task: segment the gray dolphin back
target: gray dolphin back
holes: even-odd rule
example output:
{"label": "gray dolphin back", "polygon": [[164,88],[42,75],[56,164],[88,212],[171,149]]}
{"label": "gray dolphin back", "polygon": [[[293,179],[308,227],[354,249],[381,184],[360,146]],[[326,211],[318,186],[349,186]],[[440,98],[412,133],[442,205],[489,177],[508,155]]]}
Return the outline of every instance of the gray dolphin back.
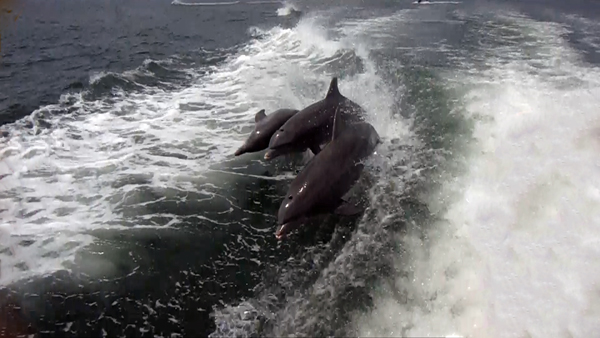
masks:
{"label": "gray dolphin back", "polygon": [[242,154],[261,151],[268,148],[269,142],[273,134],[286,122],[293,116],[299,112],[299,110],[293,109],[287,109],[286,108],[277,110],[270,115],[266,115],[264,108],[255,114],[255,127],[248,137],[244,144],[235,152],[235,156],[238,156]]}
{"label": "gray dolphin back", "polygon": [[308,106],[291,118],[272,136],[269,144],[269,148],[275,150],[284,147],[290,147],[294,148],[303,147],[307,147],[311,149],[315,155],[320,151],[320,146],[325,144],[331,141],[334,118],[337,110],[340,114],[339,119],[341,123],[351,123],[363,121],[365,112],[364,109],[357,104],[342,95],[339,90],[337,77],[333,77],[331,81],[325,98]]}
{"label": "gray dolphin back", "polygon": [[[338,112],[335,117],[336,121],[332,141],[318,154],[311,160],[292,182],[278,212],[278,222],[281,226],[276,234],[279,238],[283,236],[301,224],[298,220],[334,211],[344,205],[342,198],[359,179],[364,166],[361,161],[372,154],[380,140],[379,136],[373,126],[366,122],[362,122],[345,125],[339,122],[340,113]],[[346,208],[345,212],[354,211],[353,208]]]}

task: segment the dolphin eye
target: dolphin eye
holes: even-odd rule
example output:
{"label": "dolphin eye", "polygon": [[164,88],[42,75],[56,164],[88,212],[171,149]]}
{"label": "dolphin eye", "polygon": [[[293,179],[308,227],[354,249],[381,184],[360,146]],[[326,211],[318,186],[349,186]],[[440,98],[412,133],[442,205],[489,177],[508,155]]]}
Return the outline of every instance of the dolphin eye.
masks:
{"label": "dolphin eye", "polygon": [[290,194],[288,197],[289,200],[292,200],[293,198],[292,194],[291,196]]}
{"label": "dolphin eye", "polygon": [[278,131],[283,132],[284,132],[284,129],[282,128]]}

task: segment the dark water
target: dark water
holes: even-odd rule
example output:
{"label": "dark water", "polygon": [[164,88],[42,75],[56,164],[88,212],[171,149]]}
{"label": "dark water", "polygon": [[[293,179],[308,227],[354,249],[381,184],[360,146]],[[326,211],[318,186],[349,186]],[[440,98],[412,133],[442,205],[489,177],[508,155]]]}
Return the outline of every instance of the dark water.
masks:
{"label": "dark water", "polygon": [[[39,276],[34,261],[61,257],[63,250],[45,248],[55,242],[51,235],[14,235],[0,246],[3,262],[3,274],[34,271],[18,283],[9,279],[0,291],[2,306],[0,332],[43,337],[96,337],[217,336],[357,335],[352,316],[373,307],[372,289],[402,272],[393,263],[406,252],[395,235],[422,231],[441,216],[427,205],[426,196],[465,170],[461,158],[471,142],[473,121],[456,112],[465,111],[461,97],[466,88],[453,84],[446,75],[455,71],[483,70],[492,66],[483,61],[490,48],[527,44],[531,38],[516,25],[497,17],[497,12],[512,11],[538,21],[560,22],[572,29],[564,38],[592,64],[600,60],[589,26],[573,18],[573,13],[593,21],[600,11],[598,2],[478,2],[416,7],[407,1],[339,1],[327,4],[298,2],[303,19],[317,17],[323,31],[354,22],[370,22],[372,29],[355,32],[366,40],[382,40],[365,53],[345,45],[328,60],[297,56],[308,60],[299,66],[291,61],[280,69],[266,61],[264,68],[248,66],[258,76],[288,79],[294,76],[301,78],[264,88],[266,92],[288,84],[295,96],[318,97],[330,76],[337,75],[361,89],[360,75],[388,94],[369,93],[391,102],[389,112],[381,112],[388,124],[405,123],[410,131],[409,138],[389,131],[380,157],[366,171],[354,195],[367,205],[364,216],[349,218],[330,215],[313,221],[288,241],[278,242],[274,237],[276,213],[290,178],[304,163],[300,155],[267,163],[257,154],[211,162],[210,152],[218,152],[218,143],[230,143],[236,120],[220,115],[219,100],[181,103],[177,107],[191,115],[210,110],[212,115],[197,117],[211,127],[190,144],[170,144],[146,135],[126,134],[127,143],[89,149],[110,153],[142,144],[139,152],[154,168],[145,173],[142,159],[101,169],[42,169],[30,176],[50,177],[69,172],[76,180],[66,187],[61,211],[69,215],[69,195],[84,199],[83,206],[111,209],[88,217],[91,225],[72,232],[93,237],[93,242],[73,255],[74,261],[62,264],[66,268]],[[61,139],[53,130],[67,130],[66,139],[95,141],[120,132],[115,125],[108,130],[78,131],[78,124],[108,115],[140,115],[134,106],[116,113],[111,108],[128,99],[149,104],[189,88],[218,91],[219,82],[206,80],[234,58],[253,53],[244,47],[257,41],[287,41],[289,34],[275,39],[265,33],[279,26],[297,33],[300,17],[277,15],[283,4],[272,3],[201,6],[172,5],[169,1],[93,1],[27,1],[11,4],[19,18],[2,30],[0,77],[0,120],[7,138],[32,143],[38,135]],[[1,201],[20,206],[1,209],[9,224],[54,224],[51,216],[32,220],[39,207],[27,207],[47,198],[48,193],[10,188],[8,182]],[[161,168],[193,167],[208,163],[211,170],[183,171],[174,185],[157,183]],[[249,86],[219,92],[219,98],[254,89]],[[95,195],[77,196],[89,185],[98,185]],[[339,31],[332,30],[321,47],[333,44]],[[376,20],[397,13],[407,14],[379,24]],[[82,93],[81,98],[68,97],[58,104],[61,94]],[[179,128],[172,133],[184,140],[187,131]],[[22,262],[16,253],[33,248]],[[51,103],[30,119],[18,120]],[[293,61],[295,41],[286,52]],[[141,129],[147,120],[130,120]],[[309,75],[297,76],[294,66]],[[73,224],[83,222],[73,213]],[[323,83],[310,83],[318,75]]]}
{"label": "dark water", "polygon": [[[285,24],[289,19],[276,16],[277,3],[271,4],[211,7],[209,11],[202,7],[172,6],[169,1],[157,0],[147,1],[143,5],[138,1],[17,1],[7,4],[18,16],[18,20],[3,25],[2,38],[2,62],[0,66],[0,98],[1,124],[11,122],[28,114],[40,106],[55,103],[65,91],[88,89],[91,74],[113,72],[118,73],[140,67],[145,59],[163,60],[177,55],[184,63],[181,67],[192,67],[199,62],[205,62],[201,52],[234,47],[248,39],[247,30],[250,26],[268,27],[278,24]],[[151,72],[160,72],[151,68]]]}

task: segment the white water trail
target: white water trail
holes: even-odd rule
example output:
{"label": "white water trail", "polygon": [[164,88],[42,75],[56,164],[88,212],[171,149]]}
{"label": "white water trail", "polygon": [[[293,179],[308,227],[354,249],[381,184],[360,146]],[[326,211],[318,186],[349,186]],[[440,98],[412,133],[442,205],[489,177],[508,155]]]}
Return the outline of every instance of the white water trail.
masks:
{"label": "white water trail", "polygon": [[600,127],[600,69],[584,63],[564,38],[566,31],[561,26],[516,16],[503,19],[535,42],[490,50],[496,54],[487,60],[490,70],[467,72],[458,77],[471,89],[464,99],[470,117],[476,120],[475,137],[477,141],[468,160],[468,171],[459,181],[449,182],[439,193],[430,197],[430,209],[444,219],[427,231],[427,246],[421,238],[409,236],[400,240],[411,256],[397,259],[398,276],[393,288],[407,297],[400,300],[384,290],[377,294],[375,309],[357,318],[355,324],[361,336],[404,336],[413,337],[454,336],[502,338],[523,337],[591,337],[600,332],[600,230]]}
{"label": "white water trail", "polygon": [[[146,210],[145,202],[136,202],[140,189],[154,191],[158,196],[166,194],[164,190],[203,191],[199,179],[211,165],[230,159],[247,136],[247,132],[253,125],[254,113],[263,108],[269,113],[280,108],[302,108],[322,98],[332,77],[319,68],[330,61],[344,47],[342,43],[328,40],[326,31],[319,23],[317,17],[303,19],[294,29],[273,28],[243,47],[222,64],[212,68],[208,74],[196,74],[197,82],[188,88],[170,91],[148,88],[140,92],[115,92],[116,97],[90,101],[79,95],[64,95],[58,104],[40,108],[30,116],[5,127],[9,134],[2,154],[1,175],[5,175],[0,193],[2,224],[0,242],[2,249],[0,285],[6,285],[25,278],[46,274],[65,268],[64,263],[73,260],[76,252],[95,240],[88,231],[98,229],[127,229],[133,227],[151,227],[158,228],[176,226],[180,220],[177,215],[158,215],[169,218],[168,222],[155,223],[150,214],[139,217],[125,216],[123,208]],[[376,81],[367,75],[358,75],[340,80],[339,89],[371,112],[378,112],[386,102],[384,97],[367,94],[379,92]],[[49,127],[39,126],[38,119],[46,121]],[[72,107],[70,113],[59,112],[66,107]],[[33,244],[21,245],[23,239]],[[97,75],[90,81],[100,81]]]}
{"label": "white water trail", "polygon": [[[378,249],[382,247],[376,237],[384,233],[379,229],[372,227],[368,224],[361,224],[362,230],[354,234],[348,243],[328,266],[314,267],[329,254],[322,252],[323,247],[314,247],[307,250],[305,257],[290,259],[295,262],[288,266],[282,261],[283,268],[278,276],[278,286],[265,285],[265,289],[253,298],[215,309],[214,316],[217,330],[212,334],[216,337],[242,337],[251,336],[257,333],[278,336],[314,334],[319,323],[333,324],[330,317],[336,314],[332,309],[333,304],[340,301],[347,287],[358,286],[364,282],[365,274],[371,275],[373,270],[359,268],[367,255],[364,251],[374,247]],[[300,40],[302,44],[312,41],[316,49],[337,51],[342,49],[351,50],[364,61],[364,71],[355,75],[341,78],[339,84],[340,92],[365,108],[367,112],[367,119],[375,128],[385,143],[378,148],[378,159],[393,170],[385,156],[397,156],[398,143],[404,144],[414,137],[406,121],[392,115],[398,88],[390,88],[384,81],[375,62],[370,57],[370,44],[365,42],[363,36],[346,34],[343,27],[339,39],[334,40],[328,37],[327,31],[323,27],[313,26],[312,34],[302,35]],[[294,273],[301,275],[307,272],[295,263],[309,261],[314,262],[313,270],[319,273],[319,277],[306,291],[294,294],[292,285],[296,282]],[[272,293],[282,286],[291,292],[277,301],[277,309],[272,308],[274,297]],[[316,77],[309,71],[310,65],[306,64],[301,77],[309,81],[320,81],[321,77]],[[258,323],[260,318],[269,318],[272,326],[265,331],[260,330]],[[322,90],[311,96],[313,102],[322,98]],[[330,78],[324,78],[323,89],[328,85]],[[377,236],[368,237],[374,228]],[[404,170],[411,171],[409,163]],[[299,43],[293,40],[284,43]],[[392,144],[391,140],[400,141]]]}

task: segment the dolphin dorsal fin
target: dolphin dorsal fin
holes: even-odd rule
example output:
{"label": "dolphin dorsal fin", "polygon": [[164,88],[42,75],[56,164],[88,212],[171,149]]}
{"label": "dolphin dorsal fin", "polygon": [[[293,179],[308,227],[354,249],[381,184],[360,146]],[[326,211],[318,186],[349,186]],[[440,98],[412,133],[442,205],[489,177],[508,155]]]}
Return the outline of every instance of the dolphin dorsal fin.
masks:
{"label": "dolphin dorsal fin", "polygon": [[265,110],[266,109],[263,109],[256,113],[255,118],[255,122],[259,122],[260,121],[266,117]]}
{"label": "dolphin dorsal fin", "polygon": [[326,99],[334,97],[339,96],[341,95],[338,88],[338,79],[337,77],[333,77],[330,83],[330,84],[326,97]]}
{"label": "dolphin dorsal fin", "polygon": [[342,119],[340,115],[341,115],[341,110],[339,106],[336,109],[333,120],[332,135],[332,141],[336,139],[342,131],[343,127]]}

